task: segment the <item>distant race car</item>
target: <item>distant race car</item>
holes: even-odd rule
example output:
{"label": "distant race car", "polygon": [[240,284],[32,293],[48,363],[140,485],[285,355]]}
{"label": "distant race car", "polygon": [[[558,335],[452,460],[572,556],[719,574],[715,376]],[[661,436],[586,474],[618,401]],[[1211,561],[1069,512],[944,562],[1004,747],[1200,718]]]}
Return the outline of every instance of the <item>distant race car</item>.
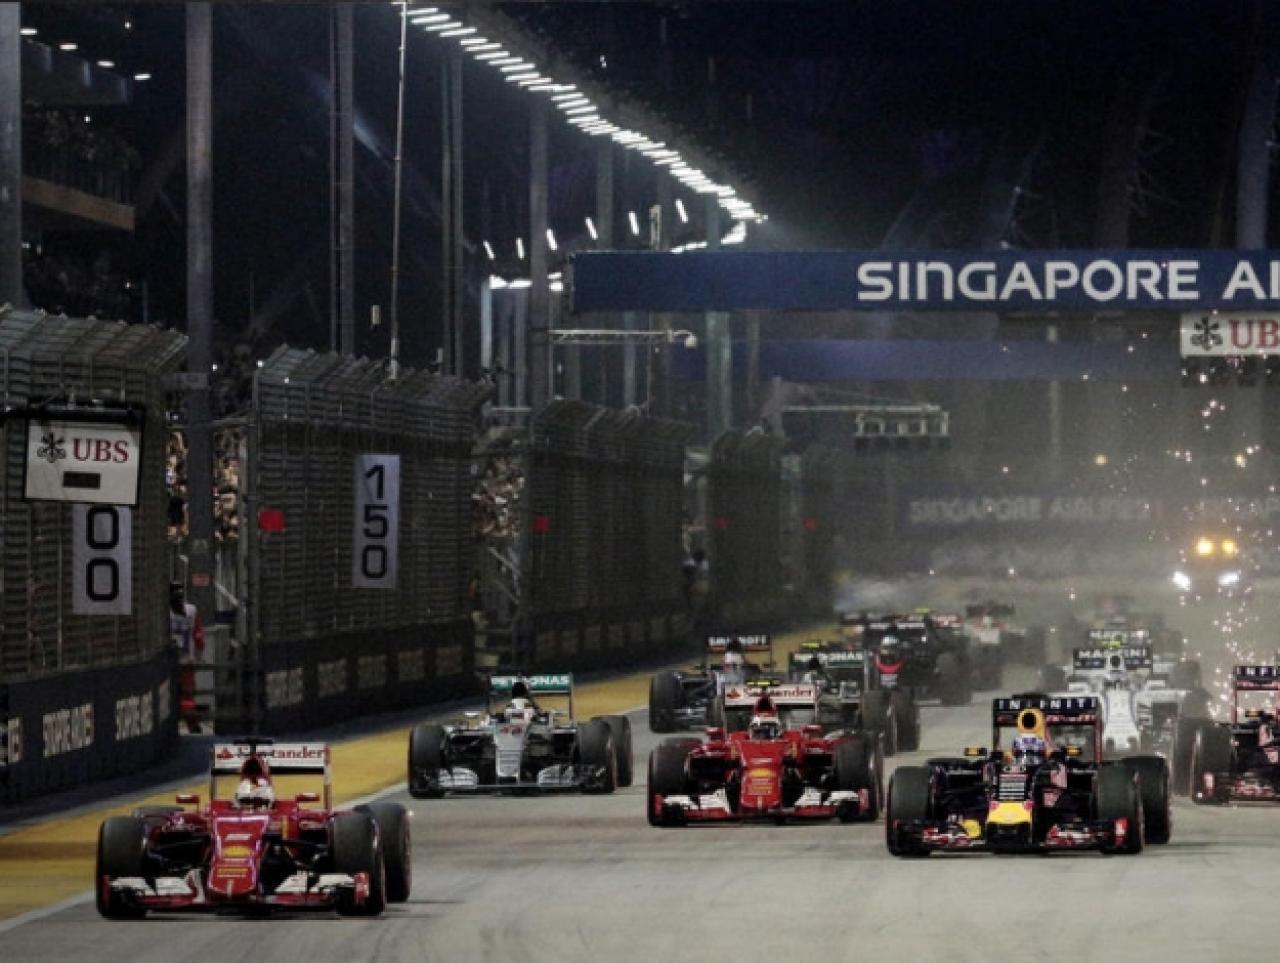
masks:
{"label": "distant race car", "polygon": [[1171,752],[1178,726],[1188,720],[1209,718],[1210,695],[1199,686],[1199,663],[1155,656],[1147,630],[1096,629],[1089,633],[1090,646],[1074,649],[1070,666],[1046,666],[1041,673],[1041,689],[1054,694],[1090,694],[1098,696],[1102,712],[1104,753]]}
{"label": "distant race car", "polygon": [[[209,800],[205,806],[195,794],[178,795],[176,806],[142,807],[129,816],[109,816],[99,830],[94,886],[98,911],[110,919],[140,918],[149,911],[280,910],[334,910],[345,915],[378,915],[387,904],[407,901],[412,878],[409,817],[403,806],[378,802],[346,811],[332,810],[329,748],[321,743],[274,744],[266,738],[214,745],[211,754]],[[322,792],[299,792],[287,800],[276,795],[274,777],[321,776]],[[236,786],[230,798],[219,797],[219,777],[233,777]]]}
{"label": "distant race car", "polygon": [[[1176,787],[1180,792],[1189,792],[1193,801],[1203,804],[1225,804],[1231,802],[1280,801],[1280,669],[1272,665],[1238,665],[1233,668],[1231,722],[1201,721],[1178,732],[1182,742],[1174,756],[1184,767],[1175,771]],[[1268,697],[1265,707],[1241,708],[1241,696],[1260,692]]]}
{"label": "distant race car", "polygon": [[1248,574],[1251,568],[1236,537],[1232,535],[1200,535],[1191,545],[1179,551],[1179,560],[1170,580],[1185,602],[1193,602],[1220,596],[1233,597],[1253,591]]}
{"label": "distant race car", "polygon": [[[450,793],[537,791],[581,791],[587,793],[612,793],[616,787],[630,786],[632,779],[631,721],[620,715],[599,716],[582,723],[573,719],[573,676],[569,673],[527,675],[494,675],[488,681],[485,712],[467,713],[462,723],[454,725],[420,724],[411,730],[408,757],[408,787],[415,798],[438,798]],[[538,698],[567,697],[567,710],[543,707]]]}
{"label": "distant race car", "polygon": [[875,687],[887,689],[905,689],[910,691],[914,700],[936,699],[947,705],[968,705],[972,695],[971,666],[967,642],[949,631],[939,629],[929,616],[889,616],[867,620],[863,634],[863,644],[870,655]]}
{"label": "distant race car", "polygon": [[886,689],[876,686],[878,680],[870,665],[871,657],[861,646],[844,640],[823,642],[805,641],[790,657],[789,676],[793,681],[813,682],[819,686],[819,712],[817,721],[826,729],[856,729],[880,734],[884,755],[917,749],[919,743],[920,731],[919,709],[909,689]]}
{"label": "distant race car", "polygon": [[721,724],[718,714],[718,699],[727,683],[740,683],[774,667],[772,637],[767,634],[719,634],[706,636],[703,655],[698,665],[689,670],[661,670],[651,678],[649,700],[649,725],[653,732],[664,733]]}
{"label": "distant race car", "polygon": [[1034,665],[1044,661],[1046,631],[1043,626],[1026,626],[1019,620],[1015,605],[993,601],[966,605],[964,616],[964,631],[974,639],[979,650],[988,649],[987,654],[979,656],[978,661],[982,667],[998,658],[1003,663],[1017,661]]}
{"label": "distant race car", "polygon": [[886,804],[886,843],[891,854],[920,857],[936,850],[1016,852],[1097,849],[1109,853],[1138,853],[1145,843],[1167,843],[1171,831],[1167,762],[1160,756],[1141,756],[1103,763],[1100,705],[1093,696],[1055,697],[1031,694],[992,700],[992,749],[969,747],[963,757],[930,759],[926,766],[897,768],[890,783]]}
{"label": "distant race car", "polygon": [[875,820],[880,810],[883,761],[876,738],[866,733],[836,732],[825,735],[814,721],[818,693],[815,685],[762,679],[745,685],[729,684],[723,695],[727,727],[708,727],[705,740],[691,737],[673,738],[653,749],[649,761],[646,813],[651,826],[674,826],[702,822],[766,819],[777,822],[837,818],[843,822]]}

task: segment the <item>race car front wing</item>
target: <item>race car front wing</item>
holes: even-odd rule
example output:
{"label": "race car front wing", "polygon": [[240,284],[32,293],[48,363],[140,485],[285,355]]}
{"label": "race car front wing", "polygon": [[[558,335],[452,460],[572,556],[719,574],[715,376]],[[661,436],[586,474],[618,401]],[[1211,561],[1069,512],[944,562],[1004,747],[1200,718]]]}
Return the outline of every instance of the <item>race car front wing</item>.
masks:
{"label": "race car front wing", "polygon": [[668,822],[709,822],[738,821],[757,818],[769,819],[794,818],[799,820],[840,818],[855,819],[870,809],[871,802],[869,790],[824,792],[809,788],[790,806],[781,806],[763,810],[734,810],[724,790],[698,795],[654,795],[655,816]]}

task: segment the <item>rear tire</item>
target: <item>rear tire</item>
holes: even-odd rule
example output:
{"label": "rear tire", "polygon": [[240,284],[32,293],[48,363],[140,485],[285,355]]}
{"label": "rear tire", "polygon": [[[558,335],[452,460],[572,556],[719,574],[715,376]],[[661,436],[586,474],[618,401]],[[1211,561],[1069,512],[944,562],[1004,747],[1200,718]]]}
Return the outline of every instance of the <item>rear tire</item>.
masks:
{"label": "rear tire", "polygon": [[601,717],[611,731],[617,755],[617,786],[623,788],[631,786],[633,782],[634,767],[631,723],[628,717],[621,715],[609,715]]}
{"label": "rear tire", "polygon": [[646,789],[646,812],[650,826],[667,826],[675,824],[664,817],[658,808],[658,796],[685,795],[686,786],[685,763],[689,749],[684,746],[669,743],[656,747],[650,754],[648,766],[648,781]]}
{"label": "rear tire", "polygon": [[857,792],[867,790],[869,802],[868,807],[855,815],[838,814],[841,822],[873,822],[878,818],[881,805],[880,777],[877,764],[875,734],[856,734],[836,744],[833,763],[835,781],[837,790]]}
{"label": "rear tire", "polygon": [[136,816],[112,816],[103,821],[99,829],[95,874],[96,905],[99,913],[106,919],[142,919],[147,911],[133,903],[128,897],[110,890],[109,880],[126,877],[145,877],[145,849],[147,830],[145,820]]}
{"label": "rear tire", "polygon": [[1210,708],[1212,701],[1208,692],[1201,688],[1192,688],[1184,697],[1179,707],[1179,719],[1206,720],[1210,718]]}
{"label": "rear tire", "polygon": [[1123,766],[1137,776],[1144,821],[1144,839],[1147,844],[1167,844],[1171,835],[1172,818],[1170,796],[1170,774],[1167,760],[1159,756],[1140,756],[1122,759]]}
{"label": "rear tire", "polygon": [[655,733],[668,733],[677,731],[677,712],[683,701],[683,687],[678,674],[670,669],[656,673],[651,679],[649,697],[649,727]]}
{"label": "rear tire", "polygon": [[576,752],[578,765],[599,770],[601,774],[589,782],[584,782],[582,792],[592,794],[609,794],[614,792],[618,784],[618,759],[617,748],[611,729],[603,719],[596,719],[578,726]]}
{"label": "rear tire", "polygon": [[337,912],[347,916],[378,916],[386,909],[386,881],[384,857],[376,822],[370,813],[353,811],[337,813],[331,818],[332,853],[335,871],[354,876],[358,873],[366,873],[369,880],[369,895],[363,904],[357,904],[354,891],[341,893],[336,904]]}
{"label": "rear tire", "polygon": [[366,812],[372,816],[378,827],[385,873],[386,901],[390,903],[402,903],[408,901],[412,885],[412,850],[409,813],[399,804],[382,802],[356,807],[356,812]]}
{"label": "rear tire", "polygon": [[897,733],[897,751],[906,752],[918,750],[920,741],[920,727],[919,710],[911,691],[901,689],[891,692],[890,702]]}
{"label": "rear tire", "polygon": [[[1202,804],[1224,804],[1228,801],[1228,794],[1223,792],[1221,782],[1230,778],[1233,752],[1231,732],[1211,722],[1198,728],[1193,749],[1190,769],[1192,776],[1190,790],[1193,801]],[[1206,775],[1214,776],[1214,790],[1212,795],[1205,795],[1204,788]]]}
{"label": "rear tire", "polygon": [[928,848],[903,838],[897,827],[901,822],[924,821],[929,819],[931,807],[931,771],[925,767],[900,767],[894,773],[889,783],[885,807],[886,843],[889,853],[901,857],[919,857],[928,855]]}
{"label": "rear tire", "polygon": [[410,795],[416,798],[440,798],[444,796],[444,790],[433,786],[428,780],[427,773],[437,774],[448,766],[445,754],[445,742],[446,734],[443,726],[432,724],[420,724],[411,729],[408,752],[408,786]]}
{"label": "rear tire", "polygon": [[1202,718],[1180,718],[1176,720],[1175,732],[1171,755],[1171,772],[1172,790],[1176,795],[1185,796],[1191,794],[1193,777],[1192,764],[1195,746],[1200,729],[1212,723]]}
{"label": "rear tire", "polygon": [[1143,815],[1137,776],[1127,766],[1103,766],[1097,773],[1095,789],[1095,807],[1098,820],[1111,821],[1124,819],[1128,822],[1125,841],[1119,846],[1108,846],[1103,848],[1103,853],[1131,855],[1141,852],[1143,845]]}
{"label": "rear tire", "polygon": [[890,694],[887,690],[871,690],[863,694],[861,709],[861,729],[868,733],[884,735],[884,755],[891,756],[898,752],[899,736],[897,720],[892,714]]}

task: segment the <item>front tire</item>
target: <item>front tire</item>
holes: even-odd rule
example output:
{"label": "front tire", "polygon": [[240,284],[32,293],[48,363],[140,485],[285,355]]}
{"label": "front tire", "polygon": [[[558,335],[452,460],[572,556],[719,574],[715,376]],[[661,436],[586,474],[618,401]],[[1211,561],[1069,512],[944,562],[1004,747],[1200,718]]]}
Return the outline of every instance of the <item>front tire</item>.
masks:
{"label": "front tire", "polygon": [[408,752],[408,786],[410,795],[416,798],[442,798],[445,791],[437,786],[436,780],[440,771],[447,768],[445,749],[446,732],[443,726],[432,724],[420,724],[411,729]]}
{"label": "front tire", "polygon": [[649,727],[655,733],[668,733],[677,731],[677,712],[683,701],[683,688],[679,675],[670,669],[656,673],[651,679],[649,697]]}
{"label": "front tire", "polygon": [[1124,766],[1105,766],[1098,771],[1095,792],[1095,806],[1098,820],[1108,821],[1125,820],[1127,824],[1126,838],[1122,844],[1104,847],[1103,853],[1133,855],[1141,852],[1143,845],[1143,815],[1137,775]]}
{"label": "front tire", "polygon": [[1168,762],[1162,757],[1153,755],[1126,758],[1122,761],[1124,766],[1137,777],[1143,814],[1145,842],[1149,844],[1165,844],[1170,840],[1172,821],[1170,794],[1170,776]]}
{"label": "front tire", "polygon": [[860,792],[866,789],[869,801],[868,807],[859,811],[856,815],[838,814],[841,822],[874,822],[879,816],[881,804],[881,789],[875,747],[875,734],[856,734],[836,744],[833,762],[836,790]]}
{"label": "front tire", "polygon": [[[1192,753],[1190,790],[1193,801],[1200,804],[1225,804],[1228,800],[1227,794],[1222,791],[1221,783],[1230,778],[1233,751],[1231,731],[1213,724],[1205,724],[1198,729]],[[1204,790],[1206,775],[1214,776],[1214,788],[1211,795]]]}
{"label": "front tire", "polygon": [[893,691],[890,698],[891,708],[897,732],[897,749],[901,752],[918,751],[920,740],[920,727],[919,710],[911,690],[899,689]]}
{"label": "front tire", "polygon": [[886,843],[888,850],[892,855],[902,857],[920,857],[928,855],[928,849],[904,837],[898,826],[903,822],[923,822],[929,819],[931,807],[931,771],[925,767],[900,767],[894,773],[889,783],[885,809]]}
{"label": "front tire", "polygon": [[339,895],[335,908],[343,916],[378,916],[385,910],[387,890],[384,857],[376,822],[370,813],[353,811],[335,814],[331,821],[331,830],[333,861],[336,872],[354,876],[358,873],[366,873],[369,881],[369,893],[363,904],[357,903],[354,892],[344,892]]}
{"label": "front tire", "polygon": [[897,721],[892,712],[890,694],[887,690],[871,690],[863,694],[861,709],[861,730],[871,734],[884,734],[884,754],[892,757],[898,750],[898,732]]}
{"label": "front tire", "polygon": [[656,747],[650,754],[648,768],[648,780],[646,790],[646,812],[650,826],[666,826],[673,825],[672,821],[665,818],[659,808],[659,797],[685,794],[686,784],[685,763],[689,750],[685,745],[667,743]]}
{"label": "front tire", "polygon": [[106,919],[142,919],[146,914],[146,910],[136,905],[127,897],[111,890],[109,884],[111,880],[124,877],[145,877],[145,850],[147,829],[144,819],[133,816],[112,816],[103,821],[99,829],[95,874],[96,905],[99,913]]}
{"label": "front tire", "polygon": [[357,812],[366,812],[372,816],[378,827],[385,873],[386,901],[390,903],[402,903],[408,901],[412,885],[412,854],[410,820],[408,812],[403,806],[393,803],[373,803],[355,808]]}
{"label": "front tire", "polygon": [[577,737],[577,765],[593,770],[591,778],[583,781],[582,792],[594,794],[609,794],[614,792],[618,784],[618,766],[617,749],[610,727],[602,720],[596,719],[579,726]]}
{"label": "front tire", "polygon": [[617,754],[617,786],[623,788],[631,786],[633,782],[634,767],[631,723],[628,717],[621,715],[609,715],[601,717],[611,731]]}

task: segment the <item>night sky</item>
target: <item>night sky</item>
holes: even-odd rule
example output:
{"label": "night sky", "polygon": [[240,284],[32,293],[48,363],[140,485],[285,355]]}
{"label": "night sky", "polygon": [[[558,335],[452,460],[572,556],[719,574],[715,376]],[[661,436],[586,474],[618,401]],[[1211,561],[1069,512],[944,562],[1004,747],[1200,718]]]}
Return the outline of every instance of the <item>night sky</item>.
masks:
{"label": "night sky", "polygon": [[[772,217],[760,244],[803,247],[968,247],[1001,242],[1028,247],[1088,247],[1097,240],[1099,179],[1115,105],[1127,96],[1147,104],[1129,233],[1132,246],[1187,247],[1230,244],[1233,234],[1235,139],[1247,78],[1256,57],[1274,55],[1276,33],[1253,5],[1242,3],[713,2],[507,4],[506,9],[606,83],[646,103],[751,178],[759,206]],[[215,164],[216,310],[224,342],[248,336],[251,290],[257,347],[280,342],[325,346],[328,336],[327,13],[310,5],[218,6],[215,11]],[[150,319],[181,324],[184,303],[183,18],[181,5],[25,5],[24,18],[47,41],[75,39],[86,57],[114,59],[122,72],[151,71],[130,108],[101,112],[100,120],[125,130],[142,153],[136,239],[103,238],[150,289]],[[398,18],[385,4],[369,4],[357,12],[357,140],[358,348],[371,354],[386,351],[383,339],[366,331],[369,305],[387,303]],[[489,240],[501,256],[495,270],[518,273],[513,246],[527,215],[524,96],[471,61],[466,72],[466,214],[472,283],[490,271],[479,242]],[[438,41],[411,28],[403,311],[407,357],[421,361],[438,343]],[[583,220],[595,203],[589,139],[559,123],[552,134],[552,223],[564,249],[586,242]],[[619,170],[619,234],[628,209],[642,210],[655,200],[653,169],[633,155]],[[1013,221],[995,231],[984,214],[992,191],[1022,187]],[[665,18],[669,46],[658,42]]]}

